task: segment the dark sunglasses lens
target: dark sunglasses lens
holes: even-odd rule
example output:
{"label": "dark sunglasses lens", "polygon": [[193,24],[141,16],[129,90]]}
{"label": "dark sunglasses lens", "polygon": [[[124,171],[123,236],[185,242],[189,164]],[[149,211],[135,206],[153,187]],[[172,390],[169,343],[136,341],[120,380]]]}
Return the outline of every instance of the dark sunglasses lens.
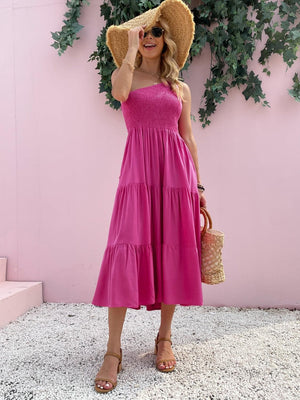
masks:
{"label": "dark sunglasses lens", "polygon": [[[151,34],[155,37],[161,37],[163,32],[163,29],[159,27],[152,27],[151,32]],[[146,37],[149,32],[144,32],[144,38]]]}
{"label": "dark sunglasses lens", "polygon": [[154,27],[153,26],[152,31],[153,36],[158,37],[162,36],[163,31],[162,28],[158,27]]}

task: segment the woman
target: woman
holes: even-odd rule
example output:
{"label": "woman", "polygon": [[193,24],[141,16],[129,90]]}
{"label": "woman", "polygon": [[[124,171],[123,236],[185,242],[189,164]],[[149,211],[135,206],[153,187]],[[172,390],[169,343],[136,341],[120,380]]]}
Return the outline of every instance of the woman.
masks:
{"label": "woman", "polygon": [[176,362],[171,346],[171,326],[175,305],[202,305],[200,237],[200,206],[206,206],[199,174],[196,143],[190,126],[191,96],[188,85],[178,80],[179,71],[185,63],[194,34],[194,23],[188,7],[181,0],[165,0],[161,5],[118,27],[110,27],[107,33],[107,42],[118,68],[111,75],[113,97],[121,102],[128,133],[111,221],[108,240],[102,263],[97,286],[92,304],[108,307],[109,337],[103,363],[95,379],[95,391],[107,392],[115,388],[122,361],[121,335],[127,307],[138,309],[144,304],[148,310],[161,310],[161,322],[155,342],[156,368],[162,372],[170,372],[174,370]]}

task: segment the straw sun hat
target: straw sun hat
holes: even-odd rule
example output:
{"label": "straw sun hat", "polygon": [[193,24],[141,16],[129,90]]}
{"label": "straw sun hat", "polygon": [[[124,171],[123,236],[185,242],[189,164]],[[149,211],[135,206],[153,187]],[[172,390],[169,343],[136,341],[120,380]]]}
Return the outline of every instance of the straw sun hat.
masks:
{"label": "straw sun hat", "polygon": [[184,65],[191,45],[193,40],[195,29],[195,25],[193,20],[193,16],[186,4],[180,0],[164,0],[159,6],[149,10],[138,16],[118,26],[112,25],[108,28],[106,35],[106,43],[112,54],[115,63],[119,68],[127,53],[128,47],[128,31],[135,27],[145,25],[148,27],[154,26],[161,16],[166,20],[169,26],[171,38],[174,40],[177,46],[177,54],[175,58],[180,70]]}

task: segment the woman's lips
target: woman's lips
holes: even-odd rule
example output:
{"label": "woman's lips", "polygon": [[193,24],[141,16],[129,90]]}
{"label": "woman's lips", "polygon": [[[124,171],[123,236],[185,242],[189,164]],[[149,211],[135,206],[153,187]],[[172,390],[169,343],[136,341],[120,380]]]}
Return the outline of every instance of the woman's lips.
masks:
{"label": "woman's lips", "polygon": [[148,50],[151,49],[155,48],[157,46],[154,44],[146,44],[145,43],[144,48]]}

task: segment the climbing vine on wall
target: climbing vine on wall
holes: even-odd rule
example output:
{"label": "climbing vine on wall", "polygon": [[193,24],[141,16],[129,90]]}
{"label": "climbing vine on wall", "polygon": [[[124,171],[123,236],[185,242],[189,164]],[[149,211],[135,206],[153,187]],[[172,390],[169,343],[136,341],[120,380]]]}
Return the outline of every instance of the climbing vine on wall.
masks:
{"label": "climbing vine on wall", "polygon": [[[200,100],[199,119],[203,127],[209,125],[212,114],[216,111],[217,105],[224,101],[230,88],[237,87],[241,90],[246,100],[252,98],[255,102],[259,102],[264,106],[270,106],[263,91],[260,77],[247,66],[252,59],[258,42],[263,40],[264,46],[257,61],[264,66],[263,72],[270,76],[269,60],[273,53],[281,55],[287,67],[291,67],[298,58],[297,54],[300,42],[300,25],[299,21],[300,9],[300,0],[271,1],[267,0],[203,0],[201,1],[186,1],[194,15],[194,20],[196,25],[194,41],[191,47],[189,57],[183,69],[187,70],[194,58],[199,56],[205,46],[209,46],[211,57],[209,76],[205,83],[204,94]],[[112,97],[110,76],[115,67],[111,54],[106,45],[106,30],[112,24],[117,25],[134,17],[151,8],[158,6],[161,0],[104,0],[100,6],[100,15],[105,19],[105,25],[97,38],[97,48],[90,56],[88,61],[97,61],[96,69],[100,75],[99,92],[106,92],[106,103],[116,110],[120,107],[120,103]],[[54,42],[51,46],[58,50],[58,54],[62,55],[67,48],[73,45],[74,40],[79,40],[78,32],[84,27],[78,23],[82,6],[91,4],[86,0],[68,0],[66,4],[68,8],[61,31],[51,32]],[[299,76],[296,72],[293,78],[293,84],[289,92],[294,99],[300,102],[300,85]]]}

